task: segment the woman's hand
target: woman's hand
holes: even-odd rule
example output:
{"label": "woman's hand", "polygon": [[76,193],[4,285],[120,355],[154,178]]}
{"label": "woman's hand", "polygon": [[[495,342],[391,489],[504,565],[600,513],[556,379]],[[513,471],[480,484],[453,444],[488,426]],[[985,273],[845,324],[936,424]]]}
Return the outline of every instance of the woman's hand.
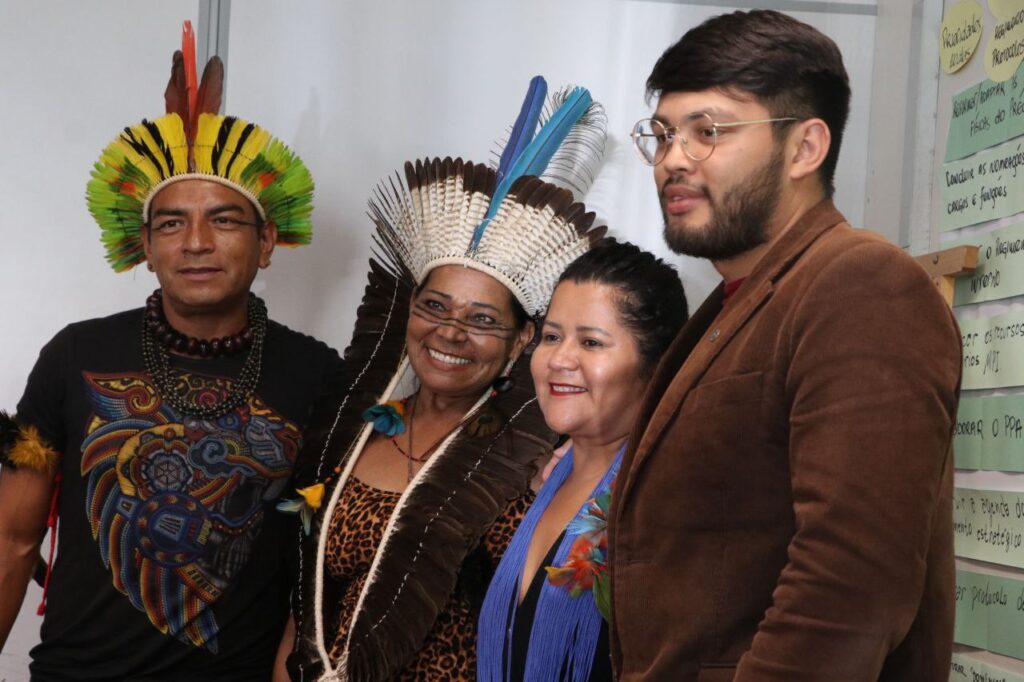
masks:
{"label": "woman's hand", "polygon": [[572,446],[572,439],[567,439],[561,446],[554,450],[553,454],[544,468],[541,477],[541,481],[544,482],[548,479],[553,470]]}
{"label": "woman's hand", "polygon": [[273,673],[272,682],[290,682],[291,679],[286,668],[286,659],[292,650],[295,637],[296,626],[294,616],[289,616],[278,649],[274,666]]}

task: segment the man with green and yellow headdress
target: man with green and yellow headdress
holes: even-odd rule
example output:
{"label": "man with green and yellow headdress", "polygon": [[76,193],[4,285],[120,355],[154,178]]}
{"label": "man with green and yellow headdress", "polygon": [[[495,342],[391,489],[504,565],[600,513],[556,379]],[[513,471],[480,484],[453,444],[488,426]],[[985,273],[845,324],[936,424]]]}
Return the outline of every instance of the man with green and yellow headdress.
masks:
{"label": "man with green and yellow headdress", "polygon": [[22,601],[47,525],[60,547],[45,576],[42,642],[32,650],[32,679],[266,679],[286,615],[289,586],[282,557],[295,520],[273,510],[290,479],[310,404],[338,360],[336,353],[320,342],[268,320],[265,304],[249,291],[258,269],[268,267],[275,244],[296,245],[310,242],[313,181],[306,167],[284,144],[254,124],[219,113],[224,71],[219,59],[211,59],[197,85],[190,26],[181,52],[175,53],[164,116],[128,127],[100,154],[87,189],[88,208],[100,226],[110,265],[119,273],[145,261],[161,285],[142,308],[69,325],[44,347],[13,418],[0,412],[0,646],[6,638]]}

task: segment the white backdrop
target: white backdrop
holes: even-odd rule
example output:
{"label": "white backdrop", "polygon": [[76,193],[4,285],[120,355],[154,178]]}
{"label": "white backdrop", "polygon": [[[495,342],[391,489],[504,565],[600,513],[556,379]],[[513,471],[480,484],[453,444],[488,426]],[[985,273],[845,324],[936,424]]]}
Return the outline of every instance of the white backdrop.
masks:
{"label": "white backdrop", "polygon": [[[105,264],[98,229],[85,208],[85,187],[91,166],[105,146],[123,126],[162,111],[162,94],[170,69],[170,61],[183,19],[197,20],[197,1],[169,0],[144,5],[128,0],[106,0],[102,3],[0,0],[0,130],[4,131],[5,148],[0,155],[0,295],[5,321],[0,327],[0,409],[13,411],[41,346],[68,322],[140,305],[153,286],[149,272],[117,276]],[[40,590],[32,585],[17,623],[0,658],[0,680],[27,681],[27,651],[38,639]]]}
{"label": "white backdrop", "polygon": [[[486,162],[494,143],[514,120],[531,76],[542,73],[552,89],[569,82],[586,85],[608,113],[609,155],[586,203],[610,226],[611,233],[668,256],[661,237],[662,221],[649,169],[636,159],[627,134],[635,120],[650,114],[644,99],[644,82],[658,56],[688,28],[726,8],[630,0],[518,0],[511,2],[440,0],[424,3],[390,0],[359,4],[319,0],[287,5],[269,0],[250,0],[232,5],[227,106],[230,111],[249,114],[291,143],[310,165],[318,186],[314,249],[277,256],[274,268],[263,274],[271,304],[277,296],[292,303],[286,312],[272,304],[270,312],[341,347],[348,341],[355,304],[362,290],[370,231],[365,209],[371,186],[410,159],[451,155]],[[837,202],[856,225],[863,214],[867,124],[875,17],[804,12],[793,14],[831,34],[842,48],[857,96],[837,183]],[[696,307],[719,279],[707,262],[672,256],[682,275],[692,307]]]}
{"label": "white backdrop", "polygon": [[[661,219],[649,170],[635,159],[627,135],[633,121],[648,114],[643,83],[659,54],[696,22],[732,8],[652,0],[460,0],[351,2],[246,0],[231,5],[226,111],[256,121],[291,144],[310,166],[317,184],[313,247],[280,250],[255,284],[275,319],[321,338],[340,349],[347,343],[369,256],[369,222],[364,213],[372,185],[411,158],[439,155],[488,161],[492,145],[514,119],[530,77],[542,73],[553,88],[566,83],[585,84],[608,111],[609,158],[587,202],[616,234],[669,257],[679,268],[693,309],[719,280],[707,263],[669,255],[661,241]],[[182,0],[147,3],[113,0],[100,2],[0,0],[0,119],[7,149],[0,156],[0,292],[7,321],[1,330],[0,409],[13,410],[40,347],[66,323],[141,305],[156,281],[145,269],[117,276],[106,265],[97,232],[83,200],[89,169],[101,150],[123,126],[162,113],[162,95],[183,18],[197,19],[198,2]],[[792,12],[836,39],[853,80],[854,105],[837,176],[837,203],[855,225],[863,217],[875,16],[826,12],[829,2],[806,2],[818,11]],[[38,638],[37,591],[31,594],[0,661],[0,679],[23,680],[28,647]],[[799,6],[795,0],[782,0],[762,6]]]}

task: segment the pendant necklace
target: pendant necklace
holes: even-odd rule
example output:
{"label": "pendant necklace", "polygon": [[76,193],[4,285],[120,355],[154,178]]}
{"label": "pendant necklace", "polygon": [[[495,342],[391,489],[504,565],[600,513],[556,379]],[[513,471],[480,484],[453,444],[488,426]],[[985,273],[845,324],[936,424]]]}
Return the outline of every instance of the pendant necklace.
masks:
{"label": "pendant necklace", "polygon": [[410,398],[411,405],[409,411],[407,430],[409,434],[408,451],[401,447],[394,435],[390,437],[392,444],[407,460],[407,483],[411,482],[414,476],[414,463],[424,464],[441,444],[446,439],[457,429],[465,424],[474,416],[475,412],[468,415],[455,424],[451,429],[447,431],[430,446],[423,454],[416,456],[413,444],[413,424],[417,395]]}

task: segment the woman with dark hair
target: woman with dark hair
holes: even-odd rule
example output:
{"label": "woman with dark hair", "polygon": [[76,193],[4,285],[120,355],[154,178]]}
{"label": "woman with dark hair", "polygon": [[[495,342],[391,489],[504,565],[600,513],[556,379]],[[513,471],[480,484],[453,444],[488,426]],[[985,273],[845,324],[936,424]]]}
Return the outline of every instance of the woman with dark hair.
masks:
{"label": "woman with dark hair", "polygon": [[674,269],[636,246],[609,239],[572,262],[559,279],[530,366],[544,419],[553,430],[571,436],[573,447],[557,464],[521,523],[498,567],[481,611],[478,639],[478,679],[482,682],[513,680],[561,680],[580,682],[612,679],[607,630],[608,595],[606,518],[612,487],[639,404],[639,398],[660,357],[687,319],[687,306],[682,285]]}
{"label": "woman with dark hair", "polygon": [[[278,508],[299,513],[305,525],[296,560],[300,578],[292,597],[293,620],[280,645],[276,679],[364,682],[473,679],[476,614],[490,575],[530,501],[529,481],[555,439],[544,426],[528,376],[517,377],[517,364],[564,268],[605,232],[570,191],[538,176],[537,147],[550,153],[560,137],[534,117],[517,126],[526,135],[495,168],[451,158],[406,163],[404,181],[381,183],[370,204],[380,262],[374,261],[345,360],[311,417],[295,478],[298,496]],[[558,131],[574,146],[600,151],[604,137],[603,113],[584,88],[571,88],[547,103]],[[538,110],[547,88],[539,78],[532,81],[526,114]]]}

